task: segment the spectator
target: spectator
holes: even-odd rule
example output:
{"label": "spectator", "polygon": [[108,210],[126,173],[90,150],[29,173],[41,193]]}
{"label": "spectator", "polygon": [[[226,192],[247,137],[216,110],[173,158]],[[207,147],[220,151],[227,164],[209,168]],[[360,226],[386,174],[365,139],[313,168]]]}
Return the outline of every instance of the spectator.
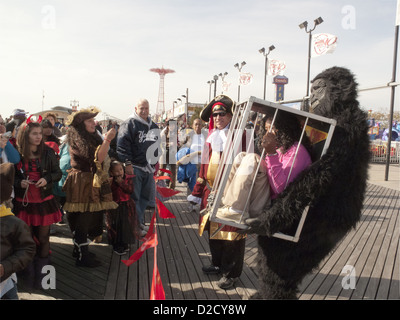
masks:
{"label": "spectator", "polygon": [[[176,155],[178,147],[179,142],[178,138],[177,125],[176,121],[172,120],[167,120],[167,124],[165,128],[161,132],[161,139],[162,143],[161,144],[163,152],[162,157],[160,157],[160,168],[165,169],[169,168],[171,172],[171,180],[168,184],[171,189],[175,189],[176,181]],[[162,171],[160,175],[165,175]]]}
{"label": "spectator", "polygon": [[[142,230],[141,234],[144,235],[149,228],[145,225],[145,211],[150,201],[155,199],[150,199],[151,189],[154,185],[154,180],[153,176],[155,171],[155,165],[158,159],[158,151],[151,152],[152,146],[159,138],[159,127],[153,122],[149,116],[149,103],[145,98],[138,102],[132,115],[120,125],[117,143],[117,152],[120,160],[126,163],[126,174],[131,175],[135,173],[135,177],[133,181],[134,187],[134,191],[132,197],[135,202],[140,227]],[[136,168],[134,173],[133,168]]]}
{"label": "spectator", "polygon": [[54,128],[55,128],[51,121],[46,118],[41,123],[41,125],[43,129],[43,139],[46,145],[47,145],[53,149],[58,156],[59,152],[60,141],[54,133]]}
{"label": "spectator", "polygon": [[4,122],[2,118],[0,116],[0,164],[10,162],[15,164],[19,162],[20,160],[20,156],[18,152],[14,147],[9,140],[11,137],[6,135],[6,127],[4,126]]}
{"label": "spectator", "polygon": [[51,122],[52,132],[55,137],[59,138],[63,135],[62,134],[58,126],[56,126],[57,121],[57,117],[56,114],[52,113],[46,113],[45,118],[46,119]]}
{"label": "spectator", "polygon": [[60,168],[62,172],[62,177],[56,185],[55,183],[53,189],[53,193],[57,200],[60,205],[60,207],[62,214],[62,219],[60,223],[65,224],[65,216],[64,205],[66,201],[66,194],[62,189],[66,179],[68,175],[68,170],[72,168],[70,162],[71,158],[69,152],[69,146],[66,142],[66,136],[61,136],[61,142],[59,150],[60,150],[59,155],[59,162]]}
{"label": "spectator", "polygon": [[202,152],[205,142],[205,137],[202,132],[203,125],[202,120],[198,118],[194,120],[193,125],[194,130],[189,134],[190,138],[189,139],[189,143],[191,152],[197,152],[198,156],[191,159],[192,163],[197,165],[197,174],[200,170],[201,160],[201,156]]}
{"label": "spectator", "polygon": [[194,185],[199,173],[201,164],[201,156],[203,148],[205,142],[205,138],[202,133],[202,127],[203,125],[201,119],[195,119],[193,123],[194,130],[189,132],[187,142],[183,145],[178,153],[179,158],[177,162],[178,170],[178,182],[184,181],[188,182],[189,194],[193,191]]}
{"label": "spectator", "polygon": [[109,120],[108,124],[107,125],[107,130],[109,130],[113,127],[113,123],[112,120]]}
{"label": "spectator", "polygon": [[107,128],[110,128],[106,130],[110,130],[112,128],[114,128],[116,132],[116,133],[115,137],[111,140],[110,144],[110,148],[108,153],[110,158],[113,160],[118,160],[117,147],[117,143],[118,133],[119,127],[115,121],[111,126],[107,126]]}
{"label": "spectator", "polygon": [[32,274],[32,270],[33,266],[35,270],[34,276],[35,282],[35,287],[40,287],[43,276],[41,272],[43,266],[50,264],[49,257],[50,244],[49,237],[50,225],[61,220],[61,214],[59,206],[52,193],[53,183],[56,183],[61,177],[61,172],[58,161],[52,149],[45,145],[42,138],[42,128],[40,123],[31,121],[31,116],[19,129],[17,137],[17,144],[21,157],[21,161],[16,165],[16,169],[14,185],[15,196],[14,201],[14,211],[16,215],[30,226],[32,234],[38,245],[37,252],[33,262],[34,266],[30,265],[28,273]]}
{"label": "spectator", "polygon": [[14,180],[15,169],[11,163],[0,164],[0,255],[0,299],[18,299],[17,286],[16,287],[17,278],[16,273],[26,268],[31,262],[35,254],[36,246],[29,229],[26,223],[13,215],[10,206],[10,201]]}
{"label": "spectator", "polygon": [[98,121],[95,121],[95,127],[97,131],[101,134],[103,133],[103,129],[101,125]]}
{"label": "spectator", "polygon": [[257,112],[252,111],[250,114],[249,120],[247,124],[246,125],[246,129],[253,129],[255,128],[255,124],[257,117]]}
{"label": "spectator", "polygon": [[74,254],[77,266],[92,267],[97,267],[102,263],[96,259],[94,254],[89,252],[89,247],[88,236],[95,237],[100,236],[103,231],[103,210],[114,209],[118,206],[112,199],[112,194],[108,178],[108,173],[110,162],[108,154],[109,144],[115,135],[115,130],[111,129],[107,132],[103,141],[96,130],[94,117],[100,112],[95,108],[86,108],[74,113],[68,119],[69,128],[67,135],[67,142],[70,148],[69,152],[71,159],[71,169],[65,182],[63,190],[66,192],[66,201],[64,205],[64,209],[67,213],[68,222],[73,233],[74,249]]}
{"label": "spectator", "polygon": [[10,143],[16,148],[17,148],[16,139],[16,122],[12,121],[9,121],[5,126],[5,132],[11,132],[11,138],[9,138]]}
{"label": "spectator", "polygon": [[26,118],[26,114],[24,110],[22,109],[15,109],[12,114],[13,120],[10,121],[10,123],[14,123],[16,132],[15,133],[16,136],[19,128],[22,123],[25,122]]}

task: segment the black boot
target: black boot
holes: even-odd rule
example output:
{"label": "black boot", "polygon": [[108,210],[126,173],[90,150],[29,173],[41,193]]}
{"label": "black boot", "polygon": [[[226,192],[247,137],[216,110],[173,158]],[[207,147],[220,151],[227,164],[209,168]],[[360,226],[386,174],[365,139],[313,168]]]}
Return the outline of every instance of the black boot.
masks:
{"label": "black boot", "polygon": [[74,243],[73,251],[72,253],[72,257],[77,258],[79,257],[79,247]]}
{"label": "black boot", "polygon": [[79,266],[92,268],[97,267],[101,265],[100,261],[96,259],[95,255],[89,252],[88,248],[88,244],[84,244],[78,245],[79,253],[79,254],[76,261],[76,266]]}

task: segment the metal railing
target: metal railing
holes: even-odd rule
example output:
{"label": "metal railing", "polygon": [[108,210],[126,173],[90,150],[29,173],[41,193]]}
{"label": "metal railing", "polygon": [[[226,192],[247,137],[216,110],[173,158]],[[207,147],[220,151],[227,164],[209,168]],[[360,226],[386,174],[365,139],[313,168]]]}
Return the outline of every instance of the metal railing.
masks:
{"label": "metal railing", "polygon": [[[371,162],[376,163],[386,163],[387,158],[387,154],[386,156],[388,142],[378,139],[376,140],[372,140],[370,144],[371,160]],[[390,152],[390,163],[399,163],[400,165],[400,142],[396,141],[392,141],[391,143]]]}

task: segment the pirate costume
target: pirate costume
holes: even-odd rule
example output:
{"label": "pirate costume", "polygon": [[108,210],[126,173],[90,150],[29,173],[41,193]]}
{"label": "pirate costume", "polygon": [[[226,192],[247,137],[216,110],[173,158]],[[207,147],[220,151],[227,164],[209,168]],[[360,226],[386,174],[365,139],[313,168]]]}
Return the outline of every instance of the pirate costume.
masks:
{"label": "pirate costume", "polygon": [[[209,212],[200,217],[199,235],[202,235],[205,229],[209,232],[209,242],[212,258],[212,262],[211,266],[203,267],[204,273],[221,273],[222,277],[218,283],[221,288],[226,289],[232,287],[242,271],[244,255],[246,235],[238,233],[238,228],[225,225],[221,230],[221,224],[209,220]],[[200,210],[206,208],[207,204],[207,200],[214,182],[224,146],[227,139],[229,125],[225,128],[221,130],[214,128],[213,118],[212,114],[217,111],[221,112],[232,113],[235,103],[232,99],[224,95],[220,95],[212,100],[202,111],[200,115],[202,120],[209,123],[209,133],[202,156],[202,162],[198,178],[193,190],[192,194],[187,197],[189,201],[200,204]]]}
{"label": "pirate costume", "polygon": [[62,189],[66,194],[66,201],[63,208],[67,213],[69,225],[73,233],[74,249],[73,256],[77,258],[76,264],[79,266],[95,267],[100,265],[100,261],[96,260],[94,253],[89,253],[88,248],[89,242],[88,237],[94,238],[102,234],[102,227],[104,210],[115,209],[119,205],[113,201],[112,194],[108,178],[108,171],[110,163],[110,159],[107,154],[105,160],[101,163],[98,161],[97,154],[102,144],[102,139],[97,132],[89,133],[86,131],[84,121],[95,117],[100,111],[95,108],[86,108],[74,113],[68,118],[67,123],[70,127],[68,134],[68,142],[70,147],[71,165],[71,169]]}

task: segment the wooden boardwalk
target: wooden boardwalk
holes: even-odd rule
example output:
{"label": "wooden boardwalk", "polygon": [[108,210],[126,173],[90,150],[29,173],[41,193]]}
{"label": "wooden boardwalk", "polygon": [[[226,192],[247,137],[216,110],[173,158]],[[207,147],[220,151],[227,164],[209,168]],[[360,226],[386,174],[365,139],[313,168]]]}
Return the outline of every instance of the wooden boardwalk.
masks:
{"label": "wooden boardwalk", "polygon": [[[320,265],[318,269],[304,279],[299,295],[299,300],[324,299],[400,299],[399,256],[400,221],[399,217],[400,199],[400,191],[369,184],[364,205],[362,218],[355,229],[350,232],[336,248]],[[178,184],[178,189],[181,193],[169,199],[165,204],[176,217],[175,219],[165,219],[157,218],[157,232],[158,236],[157,259],[158,267],[167,299],[172,300],[210,300],[226,299],[240,300],[247,299],[257,290],[258,280],[254,269],[257,252],[257,242],[255,235],[249,235],[246,241],[246,252],[243,272],[235,287],[229,290],[222,290],[216,284],[218,275],[205,275],[200,268],[211,263],[207,236],[198,237],[198,213],[189,211],[186,200],[186,188]],[[54,225],[55,234],[51,236],[52,263],[56,270],[56,289],[39,290],[29,294],[20,286],[20,299],[70,299],[149,300],[153,269],[154,248],[148,249],[138,261],[128,267],[122,263],[120,259],[127,259],[138,247],[141,243],[132,245],[129,255],[119,256],[112,252],[111,248],[106,242],[106,233],[103,237],[103,243],[90,245],[90,249],[103,261],[103,266],[93,269],[76,267],[72,252],[71,235],[66,225]],[[145,217],[149,222],[152,212],[148,211]]]}

